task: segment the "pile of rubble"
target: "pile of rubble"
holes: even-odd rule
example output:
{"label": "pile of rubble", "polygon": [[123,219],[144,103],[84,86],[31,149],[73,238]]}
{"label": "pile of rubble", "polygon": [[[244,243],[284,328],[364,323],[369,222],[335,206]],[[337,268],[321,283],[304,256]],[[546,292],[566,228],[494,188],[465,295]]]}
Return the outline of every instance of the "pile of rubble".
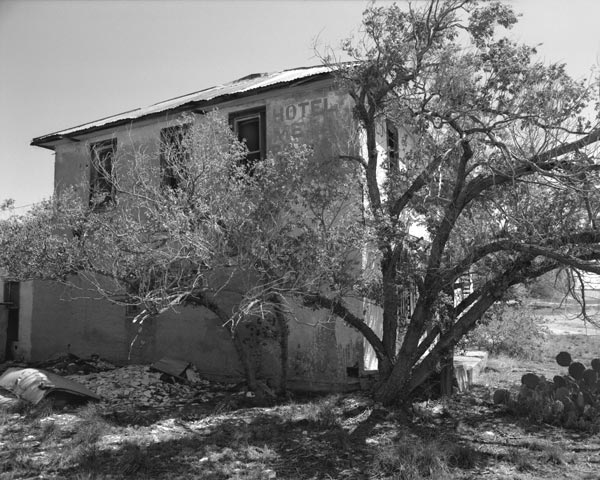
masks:
{"label": "pile of rubble", "polygon": [[[193,365],[177,360],[165,358],[151,365],[133,365],[118,367],[94,355],[85,359],[72,354],[29,366],[20,364],[5,364],[1,371],[6,370],[0,379],[5,382],[4,388],[36,404],[43,396],[70,393],[86,396],[88,400],[96,400],[99,396],[104,407],[120,409],[132,407],[137,409],[152,408],[172,409],[189,405],[200,405],[208,403],[219,403],[226,397],[249,397],[254,395],[234,386],[202,379]],[[67,403],[74,398],[67,397]]]}
{"label": "pile of rubble", "polygon": [[130,365],[107,371],[85,375],[68,375],[68,379],[78,382],[94,392],[110,405],[145,407],[164,407],[181,406],[192,403],[203,403],[220,400],[226,394],[223,390],[224,386],[206,381],[198,378],[194,382],[188,381],[184,383],[179,380],[172,380],[170,376],[158,371],[152,371],[149,366],[137,365]]}
{"label": "pile of rubble", "polygon": [[69,353],[69,354],[41,362],[34,363],[31,367],[44,369],[44,370],[61,375],[66,375],[79,374],[84,375],[86,374],[102,372],[115,369],[115,365],[107,361],[102,359],[97,355],[92,355],[88,358],[82,358],[76,355]]}

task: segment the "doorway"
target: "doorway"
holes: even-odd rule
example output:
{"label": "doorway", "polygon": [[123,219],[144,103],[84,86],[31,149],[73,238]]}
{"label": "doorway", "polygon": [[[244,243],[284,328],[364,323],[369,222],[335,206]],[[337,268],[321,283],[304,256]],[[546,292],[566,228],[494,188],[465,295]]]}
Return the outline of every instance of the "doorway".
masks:
{"label": "doorway", "polygon": [[6,342],[0,343],[0,347],[5,355],[1,355],[7,360],[11,360],[15,359],[17,344],[19,337],[19,306],[20,286],[19,282],[8,281],[3,284],[3,300],[0,304],[0,309],[4,309],[0,316],[5,318],[6,331],[0,333],[0,339],[5,335]]}

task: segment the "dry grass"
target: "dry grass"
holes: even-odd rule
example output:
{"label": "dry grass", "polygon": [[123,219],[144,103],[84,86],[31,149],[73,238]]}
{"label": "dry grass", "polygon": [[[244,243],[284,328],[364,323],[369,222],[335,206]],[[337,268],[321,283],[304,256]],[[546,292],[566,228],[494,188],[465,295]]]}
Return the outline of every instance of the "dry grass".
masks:
{"label": "dry grass", "polygon": [[55,411],[47,404],[34,407],[22,402],[0,410],[0,480],[37,477],[86,479],[99,478],[168,478],[217,480],[318,479],[472,479],[597,478],[596,465],[590,461],[600,450],[600,440],[595,437],[529,421],[491,403],[491,394],[497,387],[517,387],[524,372],[531,371],[551,376],[564,370],[553,361],[559,350],[569,350],[574,358],[588,364],[600,351],[600,336],[550,335],[539,360],[522,360],[503,356],[490,359],[489,368],[480,384],[470,392],[431,405],[435,414],[411,417],[404,412],[383,410],[364,395],[334,395],[296,400],[270,408],[215,410],[216,405],[185,408],[186,413],[132,410],[113,412],[94,405],[69,411]]}

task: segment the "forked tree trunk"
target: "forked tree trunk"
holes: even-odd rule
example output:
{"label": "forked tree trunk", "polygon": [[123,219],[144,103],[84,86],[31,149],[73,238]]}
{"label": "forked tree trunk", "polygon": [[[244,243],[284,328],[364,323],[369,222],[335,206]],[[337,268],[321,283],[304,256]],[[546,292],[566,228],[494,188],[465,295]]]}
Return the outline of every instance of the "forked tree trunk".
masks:
{"label": "forked tree trunk", "polygon": [[[270,396],[268,391],[258,382],[254,366],[246,347],[239,335],[237,328],[228,329],[233,344],[239,360],[242,365],[246,382],[248,387],[256,396],[258,402],[264,401],[266,397]],[[216,301],[204,295],[199,294],[197,295],[191,295],[186,299],[189,303],[205,307],[216,315],[220,322],[224,326],[228,323],[229,319],[228,315],[223,311]]]}
{"label": "forked tree trunk", "polygon": [[430,311],[431,305],[424,301],[417,304],[411,319],[411,328],[408,329],[397,357],[390,374],[381,382],[375,393],[376,399],[386,405],[402,404],[409,398],[411,391],[409,385],[411,382],[413,369],[420,356],[419,344],[419,340],[421,333],[417,325],[425,325],[431,315]]}
{"label": "forked tree trunk", "polygon": [[248,388],[253,392],[254,392],[258,400],[262,400],[265,396],[257,381],[256,374],[252,361],[245,346],[236,329],[231,332],[231,337],[239,359],[243,369]]}

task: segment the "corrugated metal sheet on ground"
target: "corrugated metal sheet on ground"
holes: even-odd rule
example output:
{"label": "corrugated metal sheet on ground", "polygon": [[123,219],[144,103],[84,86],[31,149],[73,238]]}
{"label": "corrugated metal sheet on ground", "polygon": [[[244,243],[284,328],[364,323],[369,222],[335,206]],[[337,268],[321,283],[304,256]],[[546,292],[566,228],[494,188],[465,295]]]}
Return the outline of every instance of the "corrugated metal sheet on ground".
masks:
{"label": "corrugated metal sheet on ground", "polygon": [[160,372],[165,373],[172,376],[179,377],[183,379],[186,371],[190,366],[191,364],[188,362],[166,357],[165,357],[151,365],[151,368]]}
{"label": "corrugated metal sheet on ground", "polygon": [[0,387],[10,391],[20,398],[25,399],[34,404],[38,404],[44,397],[57,393],[66,394],[70,395],[79,399],[86,399],[100,400],[100,397],[90,390],[78,383],[55,374],[42,370],[31,368],[9,368],[0,378]]}

